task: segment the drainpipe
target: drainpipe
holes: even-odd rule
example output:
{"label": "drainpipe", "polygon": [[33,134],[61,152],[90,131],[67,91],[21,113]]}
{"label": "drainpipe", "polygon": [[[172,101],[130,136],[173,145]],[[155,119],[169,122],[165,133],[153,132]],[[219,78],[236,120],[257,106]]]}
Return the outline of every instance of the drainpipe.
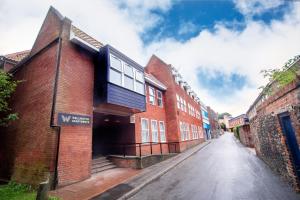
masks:
{"label": "drainpipe", "polygon": [[56,60],[56,71],[54,83],[54,90],[52,100],[51,116],[50,121],[50,127],[57,129],[57,135],[56,150],[55,163],[54,180],[53,180],[51,185],[51,189],[55,189],[57,187],[58,183],[58,161],[59,153],[60,137],[61,127],[54,124],[54,119],[56,107],[57,92],[59,75],[60,63],[61,58],[62,40],[62,33],[64,21],[62,19],[61,23],[59,36],[58,41],[57,53]]}

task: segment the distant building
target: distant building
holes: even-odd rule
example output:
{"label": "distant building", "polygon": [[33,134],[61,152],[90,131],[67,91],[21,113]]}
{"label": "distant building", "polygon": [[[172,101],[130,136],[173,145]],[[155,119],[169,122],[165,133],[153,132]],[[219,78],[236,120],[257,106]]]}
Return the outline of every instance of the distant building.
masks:
{"label": "distant building", "polygon": [[207,108],[209,120],[210,125],[211,133],[212,138],[216,138],[221,134],[221,130],[218,120],[218,113],[214,111],[211,107],[208,106]]}
{"label": "distant building", "polygon": [[206,140],[210,140],[212,138],[211,134],[211,130],[209,118],[208,113],[207,106],[204,105],[204,103],[201,103],[201,109],[203,120],[203,128]]}
{"label": "distant building", "polygon": [[245,114],[243,114],[229,120],[229,128],[232,132],[236,132],[235,133],[240,140],[242,144],[243,144],[246,146],[253,147],[253,138],[251,134],[250,129],[249,120]]}
{"label": "distant building", "polygon": [[230,131],[229,128],[229,120],[233,118],[229,115],[225,114],[222,119],[220,119],[218,120],[220,125],[223,124],[226,126],[226,130],[229,131]]}

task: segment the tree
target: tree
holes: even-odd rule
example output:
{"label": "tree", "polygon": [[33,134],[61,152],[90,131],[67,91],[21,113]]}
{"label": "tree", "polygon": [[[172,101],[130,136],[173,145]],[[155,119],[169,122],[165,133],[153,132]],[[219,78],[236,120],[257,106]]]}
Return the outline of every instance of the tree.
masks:
{"label": "tree", "polygon": [[224,115],[233,116],[229,113],[227,112],[223,112],[225,113],[222,113],[218,115],[218,119],[224,119]]}
{"label": "tree", "polygon": [[266,86],[262,86],[258,89],[262,89],[262,93],[265,95],[272,95],[274,91],[274,89],[273,84],[276,83],[277,88],[281,88],[287,85],[293,81],[298,77],[299,79],[299,74],[298,74],[300,66],[297,62],[300,58],[300,54],[291,59],[290,58],[286,64],[282,67],[278,69],[272,69],[262,70],[261,73],[263,74],[264,78],[268,78],[269,82]]}
{"label": "tree", "polygon": [[8,102],[12,94],[15,90],[19,81],[16,81],[12,79],[12,75],[11,75],[7,73],[2,70],[0,70],[0,126],[8,126],[9,122],[18,119],[18,117],[17,113],[10,113],[11,111],[11,109]]}
{"label": "tree", "polygon": [[225,132],[226,130],[226,125],[223,123],[221,123],[220,126]]}

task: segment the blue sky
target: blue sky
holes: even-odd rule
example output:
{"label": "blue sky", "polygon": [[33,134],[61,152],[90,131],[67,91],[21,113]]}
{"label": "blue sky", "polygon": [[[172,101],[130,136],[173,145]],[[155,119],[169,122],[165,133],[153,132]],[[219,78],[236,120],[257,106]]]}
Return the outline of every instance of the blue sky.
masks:
{"label": "blue sky", "polygon": [[[239,12],[232,0],[184,0],[182,1],[177,1],[168,12],[163,12],[159,10],[154,10],[151,12],[158,14],[162,19],[158,24],[146,32],[142,34],[142,39],[145,44],[152,42],[154,40],[159,40],[168,37],[172,37],[180,41],[185,41],[197,35],[201,30],[205,29],[214,30],[214,26],[218,23],[226,23],[226,26],[240,31],[245,28],[247,16],[246,16]],[[280,20],[291,5],[291,1],[285,1],[282,5],[264,12],[256,14],[252,17],[253,20],[262,22],[267,24],[275,19]]]}
{"label": "blue sky", "polygon": [[6,54],[31,48],[45,16],[50,5],[54,6],[61,14],[68,17],[78,27],[93,37],[105,44],[110,44],[137,62],[145,66],[153,53],[166,62],[177,68],[183,77],[197,94],[201,101],[210,106],[219,112],[228,112],[234,115],[244,114],[260,92],[257,88],[266,83],[260,73],[261,69],[281,67],[288,59],[300,54],[300,1],[268,0],[99,0],[74,1],[70,0],[29,0],[25,1],[13,0],[2,0],[0,8],[0,26],[6,28],[0,31],[0,54]]}
{"label": "blue sky", "polygon": [[[251,16],[251,20],[269,25],[274,20],[281,20],[285,14],[290,9],[291,3],[290,1],[281,2],[282,4],[274,8],[268,9],[263,12],[255,13],[250,16],[249,15],[245,15],[238,10],[234,1],[228,0],[218,0],[214,1],[204,0],[188,0],[184,1],[177,1],[168,12],[162,12],[158,10],[151,11],[161,17],[160,22],[146,32],[141,34],[141,38],[146,45],[156,40],[162,40],[165,38],[173,38],[178,41],[185,42],[198,35],[203,30],[207,30],[214,32],[216,24],[220,23],[225,25],[229,29],[239,32],[242,32],[246,27],[247,22]],[[232,93],[234,93],[246,86],[255,87],[253,84],[249,83],[246,74],[240,74],[236,72],[224,73],[218,70],[213,70],[213,75],[207,76],[208,72],[206,70],[199,68],[199,72],[197,74],[199,84],[205,87],[210,94],[214,96],[222,95],[225,98],[230,98]],[[258,1],[254,7],[260,7],[259,2]]]}

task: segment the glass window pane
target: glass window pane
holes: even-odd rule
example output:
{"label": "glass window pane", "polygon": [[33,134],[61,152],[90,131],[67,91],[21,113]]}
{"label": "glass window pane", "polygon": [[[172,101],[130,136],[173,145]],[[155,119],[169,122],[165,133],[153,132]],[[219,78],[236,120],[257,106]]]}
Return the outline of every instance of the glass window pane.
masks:
{"label": "glass window pane", "polygon": [[122,71],[122,69],[121,60],[116,57],[112,55],[110,57],[110,66],[118,70],[118,71]]}
{"label": "glass window pane", "polygon": [[149,133],[148,120],[146,119],[142,119],[141,123],[142,127],[141,126],[142,130],[142,142],[149,142]]}
{"label": "glass window pane", "polygon": [[133,90],[134,88],[134,82],[133,78],[129,77],[125,75],[124,78],[124,87],[128,89]]}
{"label": "glass window pane", "polygon": [[158,142],[158,132],[157,121],[151,121],[151,125],[152,135],[152,142]]}
{"label": "glass window pane", "polygon": [[109,80],[110,82],[121,86],[122,84],[122,74],[119,72],[112,69],[110,69],[109,74]]}
{"label": "glass window pane", "polygon": [[139,82],[136,82],[136,92],[141,93],[139,94],[144,94],[144,88],[145,88],[143,83]]}
{"label": "glass window pane", "polygon": [[129,76],[132,77],[133,77],[133,69],[130,65],[126,64],[124,66],[124,73]]}
{"label": "glass window pane", "polygon": [[136,80],[141,81],[139,82],[144,82],[144,80],[143,73],[139,71],[136,71]]}

